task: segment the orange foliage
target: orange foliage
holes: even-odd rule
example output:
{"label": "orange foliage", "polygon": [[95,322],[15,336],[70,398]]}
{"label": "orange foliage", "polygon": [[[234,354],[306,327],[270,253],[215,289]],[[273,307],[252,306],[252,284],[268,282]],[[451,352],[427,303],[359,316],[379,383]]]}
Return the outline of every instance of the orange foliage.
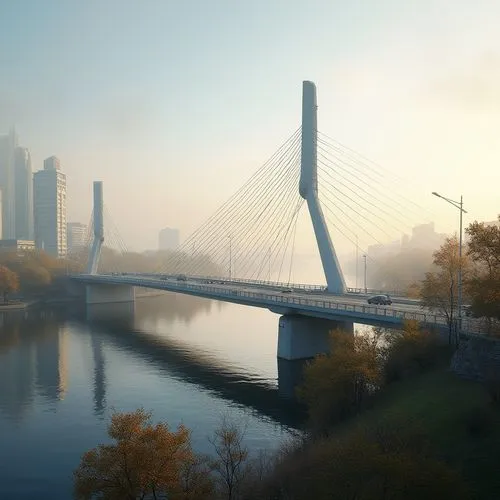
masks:
{"label": "orange foliage", "polygon": [[170,498],[195,498],[192,494],[194,490],[210,493],[212,485],[206,481],[206,474],[199,474],[197,460],[191,448],[189,431],[181,424],[176,431],[170,431],[166,422],[152,425],[150,414],[141,409],[134,412],[113,414],[107,434],[116,442],[109,445],[101,445],[83,455],[80,465],[74,474],[76,498],[88,500],[97,496],[103,499],[119,499],[162,498],[166,495]]}

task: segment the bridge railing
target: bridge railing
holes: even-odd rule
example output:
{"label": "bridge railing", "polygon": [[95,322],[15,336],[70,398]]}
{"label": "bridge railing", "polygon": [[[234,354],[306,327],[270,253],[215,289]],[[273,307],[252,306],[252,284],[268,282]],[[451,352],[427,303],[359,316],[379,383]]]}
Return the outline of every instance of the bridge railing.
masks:
{"label": "bridge railing", "polygon": [[[289,306],[293,309],[301,309],[305,306],[319,313],[327,311],[337,311],[340,316],[348,316],[352,313],[382,320],[389,320],[393,323],[400,323],[406,320],[414,320],[431,326],[446,327],[447,321],[445,316],[421,312],[413,312],[384,307],[378,307],[374,305],[356,304],[350,304],[321,298],[309,297],[293,297],[281,293],[255,292],[248,290],[230,289],[208,284],[173,280],[167,281],[154,278],[154,287],[168,290],[188,293],[193,292],[214,298],[221,297],[226,297],[230,300],[244,299],[249,304],[253,303],[260,306],[264,303],[266,307],[281,306]],[[127,284],[134,286],[152,287],[151,279],[145,279],[140,276],[125,275],[117,276],[109,276],[100,275],[84,278],[93,281],[106,283]],[[474,319],[464,318],[462,322],[463,332],[481,334],[480,323]]]}
{"label": "bridge railing", "polygon": [[[240,284],[248,286],[254,286],[276,288],[281,289],[286,288],[290,288],[294,290],[300,290],[318,292],[327,292],[327,287],[323,285],[285,282],[247,279],[231,277],[221,277],[201,275],[190,275],[186,277],[190,280],[210,281],[219,282]],[[406,297],[406,293],[399,290],[388,290],[356,288],[347,287],[347,293],[362,295],[368,295],[385,294],[396,297]],[[165,274],[139,273],[140,276],[148,276],[152,278],[160,278],[176,279],[180,273],[174,274]],[[124,275],[136,275],[133,273],[124,273]]]}

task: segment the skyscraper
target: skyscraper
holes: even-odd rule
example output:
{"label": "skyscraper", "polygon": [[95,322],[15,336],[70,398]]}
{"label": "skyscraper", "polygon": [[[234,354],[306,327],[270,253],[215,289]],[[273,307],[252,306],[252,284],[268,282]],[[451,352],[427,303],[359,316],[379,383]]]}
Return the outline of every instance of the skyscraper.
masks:
{"label": "skyscraper", "polygon": [[67,253],[66,201],[66,176],[61,171],[59,158],[52,156],[44,161],[44,169],[34,174],[34,213],[35,241],[36,247],[44,250],[48,253],[55,257],[65,257]]}
{"label": "skyscraper", "polygon": [[87,238],[88,225],[77,222],[71,222],[67,224],[67,245],[69,253],[80,250],[87,245],[86,237]]}
{"label": "skyscraper", "polygon": [[0,135],[0,188],[2,192],[2,226],[3,232],[2,237],[6,239],[15,239],[15,228],[15,176],[14,161],[15,151],[18,142],[15,130],[12,128],[8,134]]}
{"label": "skyscraper", "polygon": [[30,153],[27,148],[17,147],[15,150],[14,163],[15,183],[15,238],[21,240],[33,240],[33,178]]}
{"label": "skyscraper", "polygon": [[173,250],[179,247],[179,230],[174,228],[167,228],[162,229],[159,233],[159,250]]}

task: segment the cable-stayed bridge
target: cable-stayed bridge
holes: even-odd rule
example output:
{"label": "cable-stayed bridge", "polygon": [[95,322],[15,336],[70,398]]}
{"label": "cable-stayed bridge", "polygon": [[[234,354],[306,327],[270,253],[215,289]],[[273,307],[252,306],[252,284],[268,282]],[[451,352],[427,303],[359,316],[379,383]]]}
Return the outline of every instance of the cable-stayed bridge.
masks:
{"label": "cable-stayed bridge", "polygon": [[[378,242],[382,234],[390,236],[390,228],[397,230],[407,226],[411,211],[419,207],[405,202],[395,189],[388,200],[383,198],[383,185],[377,177],[377,169],[369,173],[368,180],[355,153],[318,132],[316,86],[307,80],[303,83],[302,106],[302,125],[251,178],[196,231],[184,243],[155,273],[98,272],[104,240],[104,217],[102,183],[94,182],[93,237],[86,274],[73,277],[86,285],[87,304],[134,301],[134,287],[143,287],[193,295],[255,307],[263,307],[282,315],[279,324],[278,356],[287,359],[305,358],[327,349],[329,331],[336,327],[352,331],[353,323],[397,327],[407,320],[416,320],[439,330],[447,330],[446,318],[422,310],[417,302],[403,297],[394,297],[392,306],[372,306],[367,304],[366,295],[348,288],[331,238],[327,221],[348,240],[358,245],[358,234],[346,225],[347,219],[359,227],[359,232]],[[307,207],[327,286],[295,285],[290,282],[299,212],[304,202]],[[476,327],[473,319],[462,324],[463,332],[471,331]],[[319,180],[327,195],[327,201],[320,199]],[[272,282],[271,275],[281,277],[288,274],[288,280]]]}

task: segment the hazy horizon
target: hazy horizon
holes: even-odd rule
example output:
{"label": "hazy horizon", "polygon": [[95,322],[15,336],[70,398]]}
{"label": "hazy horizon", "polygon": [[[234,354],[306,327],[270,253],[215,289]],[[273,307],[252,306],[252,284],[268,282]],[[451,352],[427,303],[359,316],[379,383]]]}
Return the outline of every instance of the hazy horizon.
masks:
{"label": "hazy horizon", "polygon": [[[458,211],[430,194],[433,190],[457,200],[462,193],[467,211],[465,222],[497,219],[500,151],[496,135],[500,122],[500,35],[497,30],[500,6],[486,0],[450,3],[443,0],[404,3],[387,0],[376,3],[336,1],[253,2],[245,5],[227,1],[145,2],[116,1],[75,3],[50,0],[39,4],[22,0],[4,7],[0,32],[0,66],[5,76],[0,82],[0,135],[15,125],[21,145],[31,150],[34,171],[43,168],[43,160],[52,155],[59,157],[68,182],[68,221],[88,222],[91,216],[92,180],[103,180],[105,205],[129,250],[157,249],[158,231],[166,226],[180,228],[182,241],[197,228],[251,176],[300,125],[302,80],[313,80],[318,87],[319,130],[381,165],[399,179],[400,194],[424,208],[411,218],[413,224],[435,221],[437,232],[455,233],[458,228]],[[315,253],[314,240],[304,206],[297,227],[297,254]],[[353,243],[330,227],[338,254],[350,253]],[[359,232],[363,249],[378,241]],[[375,234],[382,243],[394,239],[395,230],[389,236]]]}

